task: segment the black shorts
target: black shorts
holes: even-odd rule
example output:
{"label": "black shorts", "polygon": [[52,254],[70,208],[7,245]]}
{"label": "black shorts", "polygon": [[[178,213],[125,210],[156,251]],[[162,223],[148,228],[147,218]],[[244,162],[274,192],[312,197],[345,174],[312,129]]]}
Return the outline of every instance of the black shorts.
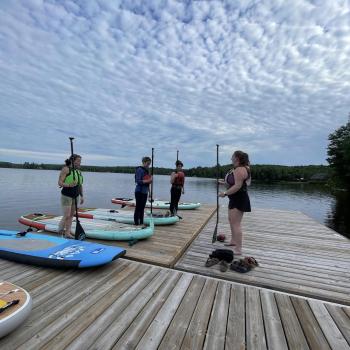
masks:
{"label": "black shorts", "polygon": [[229,202],[228,207],[229,209],[233,209],[235,208],[243,212],[251,212],[251,208],[249,196],[247,192],[245,191],[240,191],[238,192],[228,196],[229,198]]}

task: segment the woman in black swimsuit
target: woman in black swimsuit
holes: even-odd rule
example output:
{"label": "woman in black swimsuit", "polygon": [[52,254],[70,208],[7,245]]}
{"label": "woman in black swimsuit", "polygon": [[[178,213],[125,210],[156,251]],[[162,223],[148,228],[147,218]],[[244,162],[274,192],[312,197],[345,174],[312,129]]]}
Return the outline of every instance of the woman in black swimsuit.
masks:
{"label": "woman in black swimsuit", "polygon": [[218,193],[220,197],[228,196],[229,200],[228,211],[228,216],[232,235],[231,240],[228,246],[232,246],[233,250],[236,255],[241,255],[242,245],[242,234],[241,223],[244,212],[250,212],[251,210],[250,201],[247,188],[250,185],[251,177],[249,165],[249,157],[247,153],[240,151],[235,151],[231,158],[234,168],[230,171],[229,171],[225,177],[225,181],[220,181],[221,184],[225,184],[227,187],[227,191]]}

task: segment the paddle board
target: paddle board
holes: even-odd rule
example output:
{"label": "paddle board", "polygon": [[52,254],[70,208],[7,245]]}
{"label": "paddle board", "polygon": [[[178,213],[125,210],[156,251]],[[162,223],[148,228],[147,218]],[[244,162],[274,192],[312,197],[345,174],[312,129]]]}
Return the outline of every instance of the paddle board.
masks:
{"label": "paddle board", "polygon": [[[129,210],[119,210],[96,208],[79,208],[78,213],[79,217],[91,219],[97,219],[102,220],[113,221],[130,224],[133,224],[134,220],[134,212]],[[146,212],[144,216],[144,224],[149,225],[153,219],[154,225],[168,225],[173,224],[179,221],[179,216],[169,216],[169,213],[153,213],[152,216],[150,212]]]}
{"label": "paddle board", "polygon": [[[132,207],[136,206],[136,202],[135,199],[121,198],[113,198],[111,201],[112,203],[117,204],[124,206],[132,206]],[[170,207],[170,202],[158,200],[154,200],[152,203],[152,208],[155,209],[169,209]],[[195,209],[199,208],[201,204],[199,203],[190,203],[180,202],[178,205],[178,209],[181,210],[186,210]],[[146,207],[149,208],[151,207],[151,203],[152,202],[148,201],[146,203]]]}
{"label": "paddle board", "polygon": [[[107,240],[138,240],[147,238],[153,235],[154,231],[154,225],[152,221],[149,226],[145,227],[125,224],[116,222],[112,222],[104,220],[90,219],[80,218],[80,222],[86,234],[86,237],[91,238]],[[22,216],[19,220],[19,222],[25,225],[41,230],[58,233],[59,229],[59,223],[61,220],[62,216],[58,216],[46,214],[29,214]],[[75,217],[73,221],[71,233],[74,234],[75,230]]]}
{"label": "paddle board", "polygon": [[124,255],[126,251],[121,247],[109,246],[95,243],[62,238],[38,233],[27,233],[23,237],[16,231],[0,230],[0,258],[27,264],[31,264],[41,266],[63,268],[83,268],[101,265],[108,263]]}
{"label": "paddle board", "polygon": [[32,307],[32,300],[28,292],[22,288],[9,282],[4,281],[0,283],[0,339],[6,335],[17,328],[29,315],[31,311]]}

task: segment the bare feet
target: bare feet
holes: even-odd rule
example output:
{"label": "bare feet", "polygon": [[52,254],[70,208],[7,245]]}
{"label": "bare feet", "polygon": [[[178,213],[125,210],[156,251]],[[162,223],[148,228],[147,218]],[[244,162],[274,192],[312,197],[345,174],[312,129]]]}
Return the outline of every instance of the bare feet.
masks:
{"label": "bare feet", "polygon": [[233,243],[232,242],[224,244],[224,246],[236,246],[236,243]]}
{"label": "bare feet", "polygon": [[69,239],[75,239],[75,236],[73,234],[69,233],[65,233],[64,236],[64,238]]}
{"label": "bare feet", "polygon": [[234,256],[235,255],[242,255],[242,253],[240,249],[233,249]]}

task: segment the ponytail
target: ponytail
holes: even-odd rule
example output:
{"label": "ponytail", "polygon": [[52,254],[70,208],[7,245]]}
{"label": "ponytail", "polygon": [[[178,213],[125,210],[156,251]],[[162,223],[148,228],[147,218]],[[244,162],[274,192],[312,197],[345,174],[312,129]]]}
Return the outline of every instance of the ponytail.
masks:
{"label": "ponytail", "polygon": [[65,160],[65,165],[68,167],[70,167],[74,161],[78,158],[81,158],[81,156],[77,154],[75,154],[71,155],[68,159]]}

